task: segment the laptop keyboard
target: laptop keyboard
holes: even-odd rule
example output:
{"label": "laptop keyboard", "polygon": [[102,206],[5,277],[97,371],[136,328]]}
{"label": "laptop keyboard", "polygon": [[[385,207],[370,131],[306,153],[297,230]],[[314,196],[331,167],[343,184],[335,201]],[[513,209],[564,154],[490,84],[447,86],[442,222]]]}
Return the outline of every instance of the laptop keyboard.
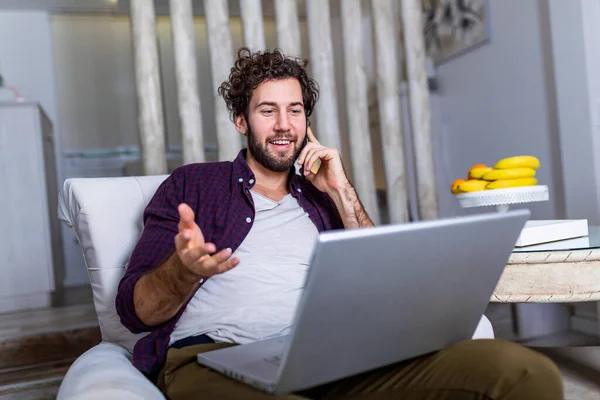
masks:
{"label": "laptop keyboard", "polygon": [[277,356],[273,356],[264,358],[265,361],[276,366],[279,366],[281,362],[281,355],[275,355]]}

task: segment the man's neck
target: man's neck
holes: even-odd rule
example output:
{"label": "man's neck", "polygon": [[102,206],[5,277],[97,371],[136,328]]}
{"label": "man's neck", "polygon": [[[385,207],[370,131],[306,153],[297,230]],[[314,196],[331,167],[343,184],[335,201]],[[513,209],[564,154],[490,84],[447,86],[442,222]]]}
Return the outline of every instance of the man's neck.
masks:
{"label": "man's neck", "polygon": [[276,172],[268,169],[256,161],[253,157],[248,154],[247,157],[247,163],[254,174],[256,182],[253,190],[265,196],[273,199],[282,197],[289,193],[288,181],[289,171],[283,172]]}

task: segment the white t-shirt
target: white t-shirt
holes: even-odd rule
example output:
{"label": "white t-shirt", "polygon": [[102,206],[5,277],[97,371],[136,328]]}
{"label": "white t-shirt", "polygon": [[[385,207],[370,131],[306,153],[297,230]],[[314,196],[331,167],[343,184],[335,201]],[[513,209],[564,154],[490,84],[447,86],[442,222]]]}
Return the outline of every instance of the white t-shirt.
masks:
{"label": "white t-shirt", "polygon": [[255,207],[255,220],[249,233],[233,255],[241,260],[236,267],[222,274],[211,277],[196,293],[187,306],[171,335],[170,344],[187,337],[206,334],[217,342],[228,342],[241,344],[286,334],[291,326],[297,305],[304,286],[312,252],[318,236],[318,230],[294,197],[287,195],[279,203],[251,191]]}

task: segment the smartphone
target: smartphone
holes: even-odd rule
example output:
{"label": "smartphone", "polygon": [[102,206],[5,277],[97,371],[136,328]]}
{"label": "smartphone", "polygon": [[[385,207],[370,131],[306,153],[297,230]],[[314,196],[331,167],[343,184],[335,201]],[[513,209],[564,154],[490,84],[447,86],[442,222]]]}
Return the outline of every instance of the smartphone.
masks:
{"label": "smartphone", "polygon": [[299,150],[303,150],[304,148],[308,143],[308,135],[306,134],[301,146],[301,149]]}
{"label": "smartphone", "polygon": [[307,116],[306,118],[306,122],[305,135],[304,139],[302,143],[301,150],[307,145],[309,140],[308,139],[308,127],[310,126],[310,122]]}
{"label": "smartphone", "polygon": [[[304,139],[301,145],[300,151],[302,151],[304,148],[308,143],[308,126],[309,122],[307,117],[306,124],[306,130]],[[303,177],[304,175],[304,169],[303,164],[300,168],[300,173]]]}

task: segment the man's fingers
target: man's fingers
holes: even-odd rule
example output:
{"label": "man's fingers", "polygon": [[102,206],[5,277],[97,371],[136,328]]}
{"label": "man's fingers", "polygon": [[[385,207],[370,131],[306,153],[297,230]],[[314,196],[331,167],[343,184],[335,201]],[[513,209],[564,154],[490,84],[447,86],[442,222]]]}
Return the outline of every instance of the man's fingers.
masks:
{"label": "man's fingers", "polygon": [[183,203],[178,206],[178,211],[180,216],[179,229],[180,231],[187,228],[192,228],[195,223],[195,215],[192,209],[187,204]]}
{"label": "man's fingers", "polygon": [[191,246],[191,240],[193,236],[193,232],[189,229],[185,229],[185,230],[179,232],[175,237],[175,244],[176,248],[178,251],[182,251],[188,247]]}
{"label": "man's fingers", "polygon": [[221,274],[233,268],[239,264],[239,259],[235,257],[233,257],[228,260],[219,264],[216,269],[215,275],[216,274]]}
{"label": "man's fingers", "polygon": [[308,174],[311,170],[312,165],[311,163],[311,159],[312,159],[315,152],[315,150],[313,149],[306,154],[306,158],[303,164],[303,170],[305,175],[309,175]]}
{"label": "man's fingers", "polygon": [[228,248],[220,251],[214,255],[213,256],[218,263],[224,262],[230,258],[232,254],[232,250],[229,248]]}
{"label": "man's fingers", "polygon": [[[197,235],[197,231],[193,229],[184,229],[179,232],[175,237],[175,242],[179,249],[189,245],[194,246],[200,246],[205,245],[202,237],[198,238]],[[200,241],[194,240],[192,239],[200,239]],[[201,232],[200,235],[201,237]]]}
{"label": "man's fingers", "polygon": [[319,146],[315,144],[309,143],[305,148],[302,155],[299,157],[299,161],[301,160],[300,164],[303,166],[305,171],[308,169],[308,164],[309,160],[315,152],[319,151],[322,147]]}
{"label": "man's fingers", "polygon": [[[211,254],[215,252],[213,250],[212,252],[204,251],[205,252],[200,251],[197,253],[193,253],[194,255],[201,254],[194,259],[197,260],[199,264],[203,264],[209,267],[215,266],[222,262],[227,260],[231,257],[232,253],[231,249],[224,249],[215,254]],[[208,257],[204,258],[201,258],[206,254],[210,254],[211,261]]]}
{"label": "man's fingers", "polygon": [[191,263],[194,263],[202,259],[206,255],[210,255],[214,253],[216,249],[214,244],[210,243],[206,243],[206,244],[187,249],[185,248],[181,250],[183,257]]}
{"label": "man's fingers", "polygon": [[193,210],[187,204],[183,203],[178,206],[178,212],[180,216],[180,220],[178,226],[179,234],[183,233],[182,239],[189,240],[193,246],[204,244],[204,237],[200,228],[195,221],[195,215]]}
{"label": "man's fingers", "polygon": [[304,164],[304,171],[305,175],[307,175],[312,171],[314,166],[320,159],[322,151],[318,149],[314,149],[314,150],[310,152],[307,156],[307,158]]}
{"label": "man's fingers", "polygon": [[320,146],[320,142],[318,141],[313,133],[311,128],[309,126],[307,129],[307,133],[309,142],[315,143],[316,144]]}
{"label": "man's fingers", "polygon": [[217,247],[212,243],[198,243],[192,239],[194,238],[194,233],[192,229],[186,229],[175,235],[175,246],[180,258],[187,260],[186,264],[196,261],[199,258],[204,254],[211,254],[215,252]]}
{"label": "man's fingers", "polygon": [[200,257],[194,259],[193,269],[201,275],[210,276],[224,272],[224,271],[232,268],[239,263],[239,259],[236,257],[231,257],[232,253],[231,249],[224,249],[213,255],[207,255],[206,253]]}
{"label": "man's fingers", "polygon": [[[239,259],[232,256],[232,251],[230,248],[224,249],[215,254],[216,250],[216,246],[212,243],[197,243],[197,241],[193,240],[196,233],[194,229],[182,229],[175,237],[175,243],[178,255],[181,261],[185,266],[199,275],[205,277],[209,277],[213,275],[222,273],[234,267],[239,264]],[[181,207],[180,215],[186,213],[185,207]]]}
{"label": "man's fingers", "polygon": [[184,238],[183,233],[184,232],[180,232],[180,233],[176,235],[174,239],[176,248],[178,250],[182,249],[186,247],[189,240],[189,239]]}
{"label": "man's fingers", "polygon": [[309,142],[300,153],[298,157],[297,161],[299,165],[303,165],[303,164],[307,157],[308,152],[315,147],[315,145]]}

